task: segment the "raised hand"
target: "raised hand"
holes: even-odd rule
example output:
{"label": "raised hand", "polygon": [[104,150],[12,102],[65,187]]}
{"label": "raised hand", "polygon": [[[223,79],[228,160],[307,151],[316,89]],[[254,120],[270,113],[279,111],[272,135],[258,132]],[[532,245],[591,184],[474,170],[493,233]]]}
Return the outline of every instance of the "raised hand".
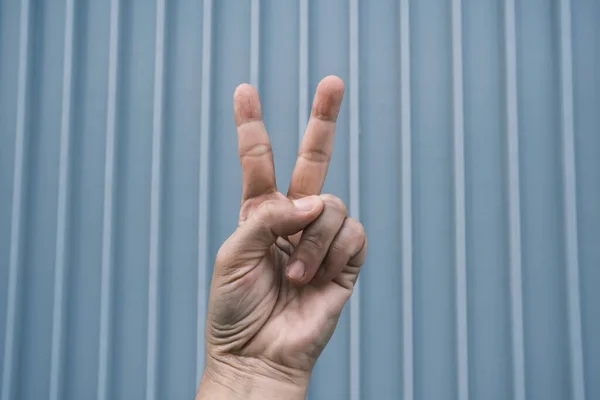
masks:
{"label": "raised hand", "polygon": [[322,80],[316,90],[310,119],[300,149],[287,194],[279,193],[276,183],[271,144],[263,122],[258,93],[248,84],[239,85],[234,94],[234,112],[238,133],[238,147],[242,171],[242,196],[238,228],[224,243],[217,254],[211,286],[206,328],[207,363],[197,398],[284,398],[288,399],[305,398],[313,366],[333,333],[344,305],[351,295],[366,255],[367,241],[362,224],[348,216],[344,203],[333,195],[321,194],[332,153],[336,122],[343,96],[344,86],[340,78],[330,76]]}

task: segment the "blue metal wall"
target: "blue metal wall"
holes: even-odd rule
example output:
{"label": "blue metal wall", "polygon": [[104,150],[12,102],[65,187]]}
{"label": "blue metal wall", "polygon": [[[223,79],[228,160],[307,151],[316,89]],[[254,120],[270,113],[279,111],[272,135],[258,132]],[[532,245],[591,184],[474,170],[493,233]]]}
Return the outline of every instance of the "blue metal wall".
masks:
{"label": "blue metal wall", "polygon": [[379,0],[218,0],[101,0],[0,0],[0,321],[1,399],[192,399],[203,364],[204,314],[213,258],[221,243],[235,227],[240,197],[240,176],[231,101],[234,87],[245,80],[258,85],[273,144],[279,185],[286,188],[317,81],[335,73],[345,79],[347,91],[339,122],[334,155],[325,190],[341,197],[364,223],[370,239],[370,253],[357,290],[315,370],[309,395],[311,399],[500,399],[565,400],[600,399],[600,4],[597,0]]}

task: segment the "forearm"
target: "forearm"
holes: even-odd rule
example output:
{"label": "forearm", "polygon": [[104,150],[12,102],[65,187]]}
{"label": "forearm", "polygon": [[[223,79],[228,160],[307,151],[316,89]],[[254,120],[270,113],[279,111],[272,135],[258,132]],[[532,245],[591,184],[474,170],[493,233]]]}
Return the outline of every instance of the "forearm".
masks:
{"label": "forearm", "polygon": [[210,367],[205,370],[197,393],[196,400],[271,400],[277,399],[296,400],[305,400],[307,395],[308,381],[295,383],[272,378],[259,374],[254,374],[230,368],[216,370]]}

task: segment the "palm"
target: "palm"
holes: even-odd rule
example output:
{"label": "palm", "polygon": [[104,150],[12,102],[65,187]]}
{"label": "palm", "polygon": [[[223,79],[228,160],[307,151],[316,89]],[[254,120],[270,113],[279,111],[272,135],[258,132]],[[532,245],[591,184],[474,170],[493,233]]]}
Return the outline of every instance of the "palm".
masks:
{"label": "palm", "polygon": [[[317,282],[313,281],[301,286],[290,283],[285,277],[283,272],[297,240],[279,237],[277,242],[264,255],[249,266],[252,270],[247,282],[253,289],[250,296],[242,302],[233,301],[244,306],[238,310],[245,316],[247,321],[253,321],[246,328],[252,335],[248,335],[249,339],[239,347],[240,355],[255,356],[268,353],[273,360],[278,360],[293,368],[306,368],[302,365],[295,365],[304,361],[314,362],[332,334],[343,306],[352,293],[352,267],[347,266],[347,271],[330,282]],[[308,360],[285,359],[286,354],[297,354],[298,350],[306,353]],[[275,196],[284,196],[278,192]]]}
{"label": "palm", "polygon": [[[301,287],[293,286],[276,274],[272,273],[261,276],[260,286],[264,288],[264,306],[252,311],[256,313],[263,312],[268,316],[264,322],[257,316],[249,319],[256,321],[256,327],[248,326],[250,330],[257,330],[256,335],[252,336],[241,351],[241,355],[248,356],[256,356],[260,354],[268,354],[271,359],[283,361],[284,365],[294,368],[305,369],[303,365],[295,365],[299,360],[282,360],[288,354],[293,354],[293,350],[300,350],[307,354],[311,361],[315,360],[329,338],[337,321],[337,314],[328,309],[333,306],[327,302],[327,289],[331,287],[332,283],[326,284],[327,287],[319,287],[311,284]],[[257,270],[265,272],[274,270],[281,267],[274,266],[272,260],[265,259]],[[288,256],[278,249],[274,249],[272,253],[277,253],[272,259],[284,259]],[[256,303],[261,301],[258,294],[252,302]]]}

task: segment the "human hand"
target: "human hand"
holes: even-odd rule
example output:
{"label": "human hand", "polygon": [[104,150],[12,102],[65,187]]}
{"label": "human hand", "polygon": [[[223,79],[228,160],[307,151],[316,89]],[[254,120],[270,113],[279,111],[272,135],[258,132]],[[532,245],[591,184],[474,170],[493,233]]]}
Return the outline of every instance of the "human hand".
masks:
{"label": "human hand", "polygon": [[224,243],[217,254],[210,291],[206,328],[207,362],[197,398],[260,399],[278,398],[295,399],[305,398],[312,369],[318,357],[333,334],[343,307],[351,295],[366,255],[367,242],[363,226],[357,221],[348,217],[345,205],[335,196],[321,194],[332,152],[336,121],[345,89],[341,79],[331,76],[322,80],[317,88],[310,117],[286,196],[277,190],[270,142],[263,122],[258,94],[249,84],[240,85],[234,93],[234,112],[238,133],[238,147],[242,171],[242,197],[238,228]]}

